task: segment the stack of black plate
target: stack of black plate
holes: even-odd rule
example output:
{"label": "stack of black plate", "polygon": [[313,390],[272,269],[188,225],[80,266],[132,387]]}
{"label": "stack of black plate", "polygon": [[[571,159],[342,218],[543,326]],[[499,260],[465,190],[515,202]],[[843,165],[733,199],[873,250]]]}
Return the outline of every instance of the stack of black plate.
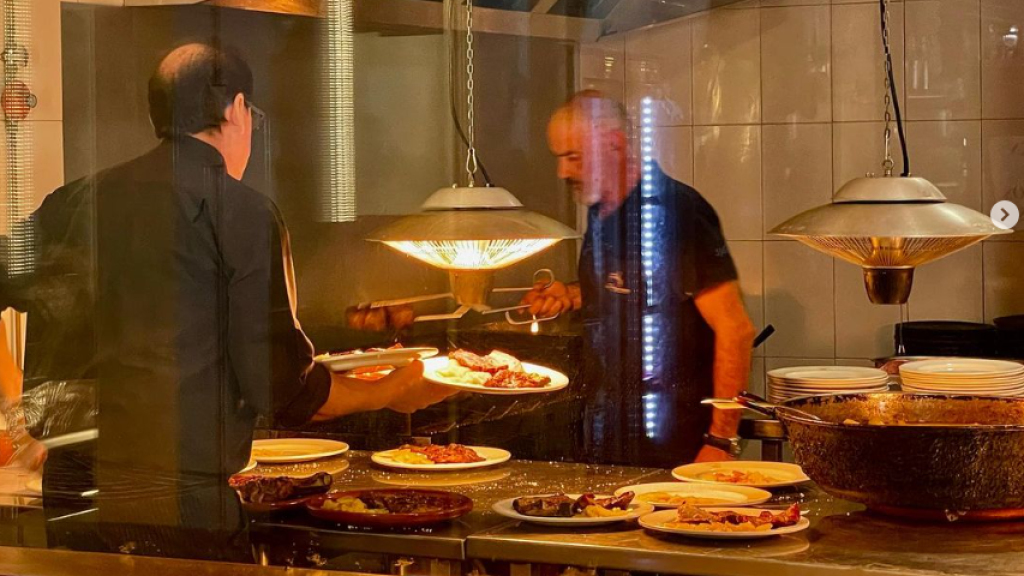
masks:
{"label": "stack of black plate", "polygon": [[[906,356],[949,356],[972,357],[992,357],[996,355],[996,328],[988,324],[953,321],[915,321],[895,325],[894,333],[895,347],[898,354]],[[903,351],[899,350],[902,341]]]}
{"label": "stack of black plate", "polygon": [[994,323],[997,329],[996,340],[997,351],[1000,357],[1012,359],[1024,359],[1024,315],[1014,315],[994,319]]}

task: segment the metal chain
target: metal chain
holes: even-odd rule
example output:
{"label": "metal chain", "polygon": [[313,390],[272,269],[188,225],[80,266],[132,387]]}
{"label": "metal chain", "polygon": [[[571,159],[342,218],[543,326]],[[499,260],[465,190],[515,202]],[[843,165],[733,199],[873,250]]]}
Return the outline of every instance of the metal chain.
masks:
{"label": "metal chain", "polygon": [[468,174],[468,186],[473,188],[478,167],[475,145],[475,118],[474,85],[474,69],[473,0],[466,0],[466,54],[467,64],[466,68],[467,76],[467,138],[468,142],[467,151],[466,169]]}
{"label": "metal chain", "polygon": [[882,36],[884,53],[884,85],[885,89],[884,102],[884,119],[885,123],[884,132],[884,136],[885,156],[882,164],[884,174],[887,178],[893,175],[894,163],[891,150],[892,136],[892,118],[891,109],[892,105],[891,94],[892,86],[890,82],[890,61],[888,57],[890,49],[889,46],[888,23],[888,0],[883,0],[883,11],[882,16],[884,25],[883,26]]}

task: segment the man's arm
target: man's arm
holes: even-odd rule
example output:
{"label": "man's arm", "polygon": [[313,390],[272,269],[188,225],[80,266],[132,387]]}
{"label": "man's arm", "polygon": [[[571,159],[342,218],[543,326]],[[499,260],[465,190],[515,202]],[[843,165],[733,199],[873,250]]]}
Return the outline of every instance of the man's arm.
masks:
{"label": "man's arm", "polygon": [[[698,293],[695,298],[695,303],[702,316],[715,333],[715,350],[713,376],[715,397],[732,398],[745,389],[749,377],[755,329],[746,312],[737,281],[730,281],[712,287]],[[716,436],[729,438],[737,435],[740,412],[714,409],[709,433]],[[724,452],[705,447],[699,459],[709,459],[713,456],[724,456]]]}

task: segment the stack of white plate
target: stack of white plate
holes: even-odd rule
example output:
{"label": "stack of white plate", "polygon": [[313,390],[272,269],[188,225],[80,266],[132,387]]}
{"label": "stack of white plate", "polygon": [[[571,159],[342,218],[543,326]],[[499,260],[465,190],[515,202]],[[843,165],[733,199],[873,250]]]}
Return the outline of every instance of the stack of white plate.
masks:
{"label": "stack of white plate", "polygon": [[768,372],[768,394],[770,402],[777,403],[793,398],[803,396],[841,393],[848,394],[883,392],[888,389],[888,375],[884,371],[872,368],[841,366],[803,366],[777,369]]}
{"label": "stack of white plate", "polygon": [[900,365],[900,372],[903,390],[910,392],[959,395],[998,396],[1024,396],[1024,365],[1009,361],[961,358],[948,358],[917,361]]}

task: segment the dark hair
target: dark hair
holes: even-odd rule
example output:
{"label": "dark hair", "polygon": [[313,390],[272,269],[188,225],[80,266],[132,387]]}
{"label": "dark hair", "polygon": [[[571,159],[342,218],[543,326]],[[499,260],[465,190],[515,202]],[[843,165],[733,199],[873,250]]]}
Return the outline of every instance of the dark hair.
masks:
{"label": "dark hair", "polygon": [[253,75],[247,63],[235,52],[202,44],[188,44],[175,49],[163,59],[149,82],[149,99],[150,115],[157,137],[162,138],[194,134],[210,129],[218,129],[225,119],[224,112],[238,94],[243,94],[247,101],[251,100],[253,89]]}

